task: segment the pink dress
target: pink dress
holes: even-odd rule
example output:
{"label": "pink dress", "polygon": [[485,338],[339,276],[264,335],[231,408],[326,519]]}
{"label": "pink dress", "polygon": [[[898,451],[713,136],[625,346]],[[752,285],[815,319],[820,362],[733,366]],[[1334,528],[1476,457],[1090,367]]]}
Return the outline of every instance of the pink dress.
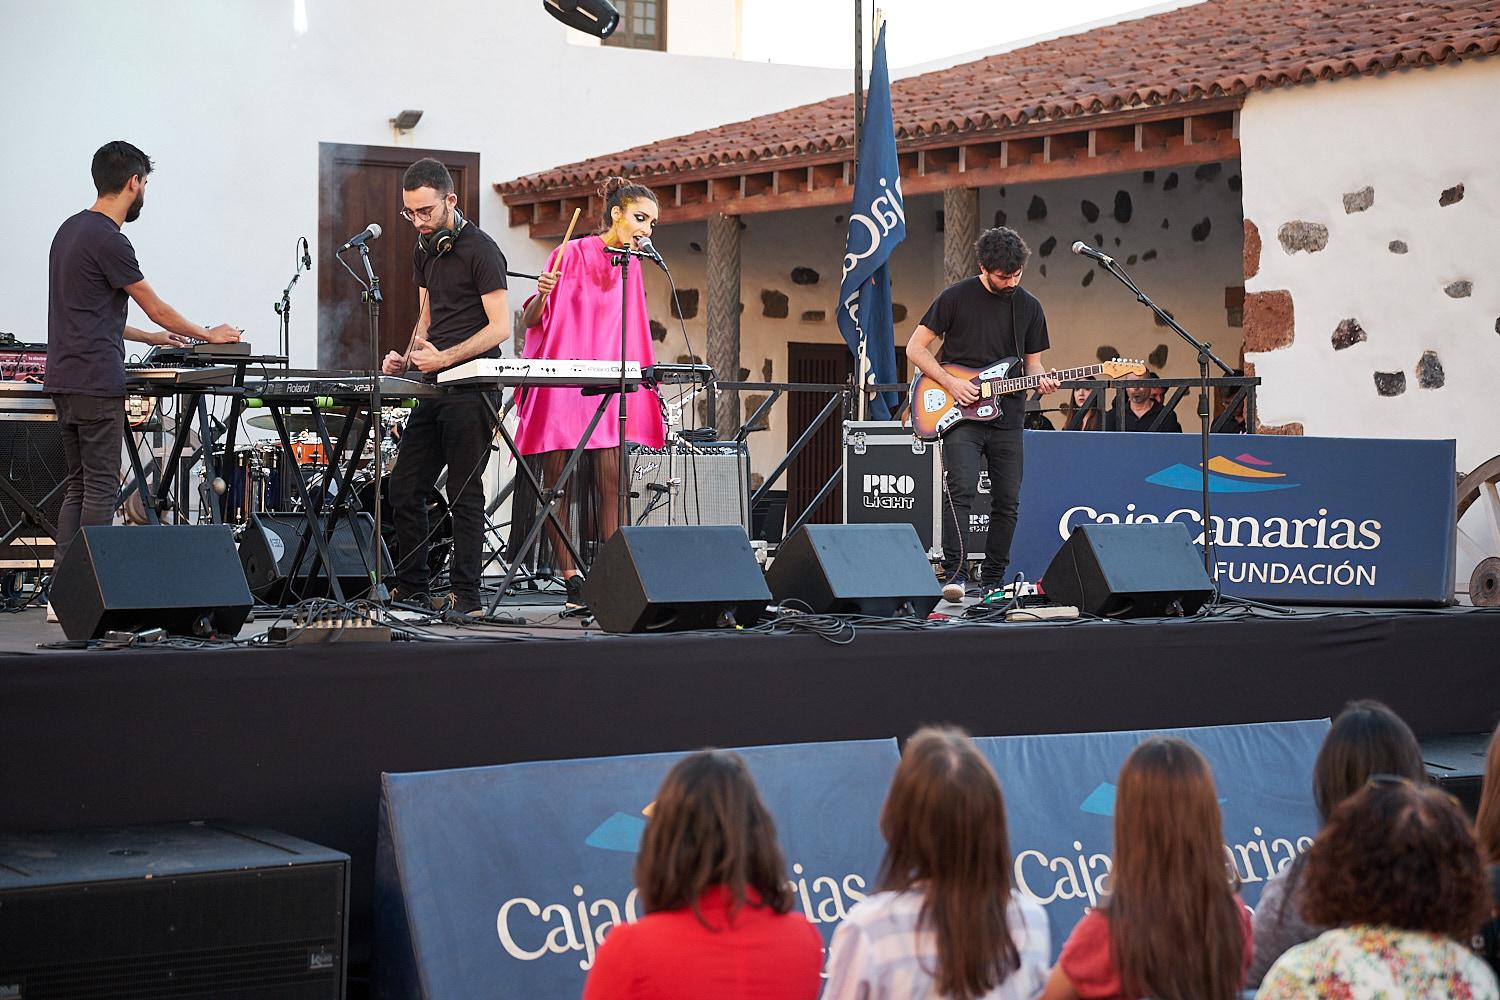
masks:
{"label": "pink dress", "polygon": [[[602,238],[593,235],[573,241],[562,249],[562,279],[546,301],[538,324],[527,329],[524,356],[528,358],[614,360],[619,357],[621,309],[620,269],[612,264]],[[584,396],[579,389],[527,387],[518,411],[517,447],[523,455],[572,450],[578,444],[599,404],[599,396]],[[627,300],[627,360],[646,366],[655,363],[641,270],[645,261],[631,259]],[[626,440],[649,447],[662,447],[666,436],[657,391],[641,387],[627,395]],[[619,437],[618,399],[613,399],[589,440],[588,449],[616,448]],[[556,252],[548,259],[547,270],[556,270]]]}

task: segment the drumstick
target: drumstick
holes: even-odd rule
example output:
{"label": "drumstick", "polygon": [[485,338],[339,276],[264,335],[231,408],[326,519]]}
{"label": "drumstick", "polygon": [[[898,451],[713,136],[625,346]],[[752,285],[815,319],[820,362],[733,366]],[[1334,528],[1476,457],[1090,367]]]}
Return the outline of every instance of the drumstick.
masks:
{"label": "drumstick", "polygon": [[562,256],[565,249],[571,237],[581,212],[581,208],[575,208],[575,209],[561,244],[559,246],[557,256],[555,263],[555,270],[559,273],[561,272]]}

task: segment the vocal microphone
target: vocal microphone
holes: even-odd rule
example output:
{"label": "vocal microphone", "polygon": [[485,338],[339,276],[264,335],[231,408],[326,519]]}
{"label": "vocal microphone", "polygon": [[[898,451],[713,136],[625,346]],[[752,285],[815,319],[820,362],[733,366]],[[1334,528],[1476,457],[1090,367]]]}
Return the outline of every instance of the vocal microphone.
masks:
{"label": "vocal microphone", "polygon": [[638,250],[645,254],[647,258],[660,267],[665,271],[668,270],[664,260],[653,244],[649,237],[643,236],[637,239],[636,244]]}
{"label": "vocal microphone", "polygon": [[1101,251],[1089,246],[1082,241],[1078,241],[1073,244],[1071,249],[1074,254],[1086,256],[1107,265],[1114,265],[1114,259]]}
{"label": "vocal microphone", "polygon": [[305,270],[311,270],[312,262],[310,252],[310,244],[304,236],[301,240],[303,266]]}
{"label": "vocal microphone", "polygon": [[362,245],[379,238],[382,234],[382,229],[377,223],[371,223],[362,231],[340,247],[337,253],[341,254],[353,247]]}

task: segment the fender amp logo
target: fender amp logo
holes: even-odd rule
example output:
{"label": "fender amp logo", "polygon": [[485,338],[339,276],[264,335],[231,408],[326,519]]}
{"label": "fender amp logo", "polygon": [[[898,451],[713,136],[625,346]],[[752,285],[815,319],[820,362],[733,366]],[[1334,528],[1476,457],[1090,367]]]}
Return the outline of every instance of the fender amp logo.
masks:
{"label": "fender amp logo", "polygon": [[862,477],[862,505],[868,508],[899,510],[910,510],[914,508],[916,481],[909,475],[867,474]]}

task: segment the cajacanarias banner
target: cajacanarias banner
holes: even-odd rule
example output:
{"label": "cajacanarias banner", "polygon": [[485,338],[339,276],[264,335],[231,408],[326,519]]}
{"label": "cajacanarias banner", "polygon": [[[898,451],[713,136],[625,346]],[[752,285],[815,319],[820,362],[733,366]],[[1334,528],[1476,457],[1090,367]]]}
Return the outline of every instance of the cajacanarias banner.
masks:
{"label": "cajacanarias banner", "polygon": [[[1261,435],[1211,435],[1209,463],[1210,513],[1217,535],[1217,574],[1223,593],[1264,600],[1308,603],[1439,604],[1451,601],[1454,579],[1455,444],[1450,440],[1341,439]],[[1201,446],[1197,434],[1025,431],[1025,475],[1010,569],[1036,581],[1076,525],[1091,523],[1183,522],[1201,549]],[[979,503],[971,516],[987,522],[988,504]]]}
{"label": "cajacanarias banner", "polygon": [[1226,878],[1232,865],[1243,901],[1254,908],[1265,882],[1310,845],[1319,825],[1312,793],[1312,768],[1330,723],[1322,720],[1148,731],[978,738],[977,742],[998,773],[1005,797],[1014,886],[1043,905],[1048,915],[1054,960],[1077,921],[1109,891],[1116,782],[1121,765],[1134,747],[1150,736],[1171,736],[1189,741],[1203,753],[1213,770],[1223,821]]}
{"label": "cajacanarias banner", "polygon": [[[579,996],[596,951],[611,926],[643,916],[631,873],[649,805],[667,771],[684,755],[675,753],[511,765],[383,776],[377,868],[375,985],[377,996],[443,1000],[479,997],[551,998]],[[894,739],[759,747],[740,750],[775,820],[799,908],[824,935],[825,947],[848,908],[870,891],[883,850],[876,820],[899,755]]]}

